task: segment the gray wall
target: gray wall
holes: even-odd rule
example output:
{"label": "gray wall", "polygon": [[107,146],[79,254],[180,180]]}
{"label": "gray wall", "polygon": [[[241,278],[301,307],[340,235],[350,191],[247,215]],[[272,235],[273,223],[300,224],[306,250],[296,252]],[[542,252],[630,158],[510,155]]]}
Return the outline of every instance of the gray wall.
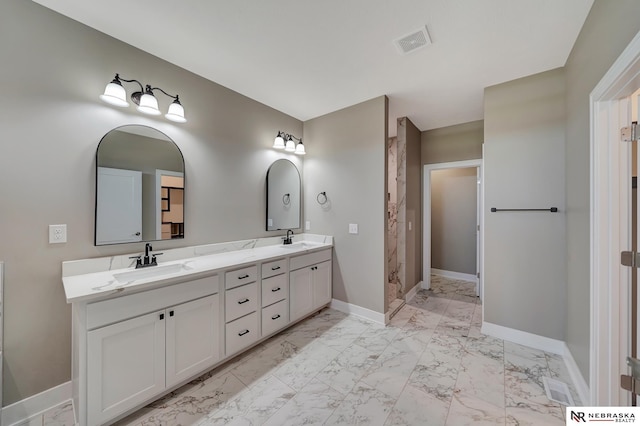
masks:
{"label": "gray wall", "polygon": [[[304,203],[305,216],[311,223],[311,232],[334,236],[335,248],[333,270],[333,298],[381,313],[385,312],[387,266],[386,261],[386,233],[387,168],[386,164],[388,100],[382,96],[351,107],[304,122],[305,147],[314,154],[306,157],[304,165],[305,186]],[[318,192],[326,192],[328,203],[322,207],[316,200]],[[359,235],[348,234],[349,223],[359,224]]]}
{"label": "gray wall", "polygon": [[[271,146],[278,129],[302,136],[301,122],[28,1],[4,0],[0,4],[0,79],[2,83],[0,165],[3,201],[0,225],[0,260],[5,261],[4,405],[9,404],[70,380],[71,340],[70,306],[66,304],[61,278],[61,261],[126,253],[141,250],[141,244],[98,247],[93,246],[94,218],[95,153],[99,141],[110,129],[126,124],[141,124],[156,127],[174,140],[184,154],[186,170],[186,210],[187,232],[185,240],[158,242],[153,247],[159,249],[274,235],[265,231],[265,178],[268,167],[276,158],[289,157],[302,170],[301,159],[274,151]],[[117,71],[124,77],[139,79],[180,94],[189,122],[181,125],[139,114],[133,108],[117,109],[102,103],[97,97]],[[48,245],[47,225],[68,224],[68,244]],[[362,220],[363,233],[382,235],[384,207],[377,205],[381,223],[374,231]],[[383,197],[384,185],[368,174],[375,186]],[[380,130],[380,154],[382,158],[386,138]],[[313,158],[315,146],[308,143],[308,157]],[[384,174],[382,162],[376,158],[375,166]],[[162,106],[168,106],[168,98],[159,97]],[[386,122],[381,106],[379,122]],[[378,264],[383,264],[381,248]]]}
{"label": "gray wall", "polygon": [[482,144],[484,140],[484,122],[482,120],[447,127],[423,131],[421,135],[421,150],[422,164],[431,164],[478,159],[482,158]]}
{"label": "gray wall", "polygon": [[462,168],[431,170],[431,267],[442,270],[475,275],[477,262],[476,255],[477,251],[476,236],[477,214],[477,167]]}
{"label": "gray wall", "polygon": [[590,296],[590,206],[589,183],[590,167],[589,144],[590,137],[589,110],[589,94],[628,44],[640,29],[640,15],[637,0],[596,0],[578,37],[566,65],[567,117],[566,158],[567,248],[567,316],[566,341],[585,379],[589,379],[590,320],[589,316]]}
{"label": "gray wall", "polygon": [[[565,103],[565,76],[563,68],[485,88],[484,118],[485,234],[485,321],[495,324],[555,339],[564,340],[566,299],[564,177]],[[559,207],[559,213],[529,212],[505,212],[491,213],[489,208],[547,208],[552,206]]]}

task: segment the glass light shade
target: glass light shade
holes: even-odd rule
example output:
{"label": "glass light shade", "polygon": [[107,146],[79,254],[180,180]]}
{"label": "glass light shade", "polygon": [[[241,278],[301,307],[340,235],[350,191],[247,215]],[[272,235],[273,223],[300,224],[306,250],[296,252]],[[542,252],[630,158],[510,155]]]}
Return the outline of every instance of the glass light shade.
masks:
{"label": "glass light shade", "polygon": [[295,150],[295,142],[291,139],[293,138],[289,137],[286,143],[285,151],[290,152],[294,152]]}
{"label": "glass light shade", "polygon": [[175,122],[183,123],[187,121],[184,115],[184,109],[178,101],[175,101],[169,105],[168,113],[164,116],[168,119]]}
{"label": "glass light shade", "polygon": [[114,82],[110,82],[105,88],[104,94],[100,95],[100,99],[105,102],[115,106],[124,107],[130,106],[126,99],[126,92],[122,85]]}
{"label": "glass light shade", "polygon": [[158,104],[157,99],[153,95],[148,93],[144,93],[141,97],[139,107],[138,105],[137,110],[143,113],[151,115],[160,115],[161,113],[158,108]]}
{"label": "glass light shade", "polygon": [[285,147],[285,143],[283,138],[280,132],[279,132],[274,141],[274,143],[273,148],[278,149],[284,149]]}
{"label": "glass light shade", "polygon": [[306,152],[303,144],[301,140],[297,145],[294,153],[300,155],[305,155],[306,153]]}

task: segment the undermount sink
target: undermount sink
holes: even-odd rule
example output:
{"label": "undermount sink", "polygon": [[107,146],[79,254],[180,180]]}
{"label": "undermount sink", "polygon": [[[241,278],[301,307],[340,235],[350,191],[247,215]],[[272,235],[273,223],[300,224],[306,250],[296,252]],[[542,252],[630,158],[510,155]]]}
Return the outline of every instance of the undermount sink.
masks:
{"label": "undermount sink", "polygon": [[183,264],[169,264],[171,265],[153,266],[115,274],[112,275],[119,283],[125,283],[137,280],[159,277],[175,273],[185,269]]}
{"label": "undermount sink", "polygon": [[316,243],[305,241],[301,241],[303,242],[298,242],[290,244],[284,245],[286,244],[282,244],[281,247],[287,249],[306,249],[313,248],[317,247],[321,245],[320,243]]}

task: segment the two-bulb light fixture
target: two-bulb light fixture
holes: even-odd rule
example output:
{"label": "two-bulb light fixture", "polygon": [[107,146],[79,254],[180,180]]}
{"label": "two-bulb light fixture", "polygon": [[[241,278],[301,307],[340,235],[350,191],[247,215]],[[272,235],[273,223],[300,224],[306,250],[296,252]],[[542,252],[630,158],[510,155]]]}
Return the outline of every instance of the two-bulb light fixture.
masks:
{"label": "two-bulb light fixture", "polygon": [[291,152],[300,155],[305,155],[306,153],[303,143],[301,138],[297,138],[291,134],[287,134],[281,131],[279,131],[274,141],[273,148],[276,149],[282,149],[287,152]]}
{"label": "two-bulb light fixture", "polygon": [[158,102],[153,91],[158,91],[175,100],[169,106],[167,114],[165,114],[165,118],[174,122],[183,123],[187,121],[184,114],[184,109],[179,100],[179,95],[171,95],[159,87],[151,87],[151,85],[144,86],[136,79],[129,80],[121,78],[117,73],[114,79],[106,86],[104,94],[100,95],[100,99],[109,104],[120,107],[125,107],[129,106],[126,97],[126,92],[121,82],[131,83],[136,82],[141,89],[132,93],[131,98],[132,102],[137,105],[137,111],[151,115],[160,115],[161,113],[158,107]]}

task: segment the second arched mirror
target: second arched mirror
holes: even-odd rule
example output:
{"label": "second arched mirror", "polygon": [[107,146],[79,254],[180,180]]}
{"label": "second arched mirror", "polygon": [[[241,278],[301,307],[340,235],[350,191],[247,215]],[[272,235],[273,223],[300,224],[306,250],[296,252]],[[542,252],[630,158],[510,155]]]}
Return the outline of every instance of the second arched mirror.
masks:
{"label": "second arched mirror", "polygon": [[284,229],[293,229],[300,228],[301,198],[301,187],[300,176],[297,168],[291,161],[284,159],[279,159],[272,164],[267,173],[267,187],[266,191],[267,197],[266,230],[270,231]]}
{"label": "second arched mirror", "polygon": [[96,209],[95,244],[100,245],[184,238],[184,202],[185,180],[183,156],[175,143],[163,133],[150,127],[137,125],[126,125],[112,130],[103,137],[98,147],[96,157]]}

